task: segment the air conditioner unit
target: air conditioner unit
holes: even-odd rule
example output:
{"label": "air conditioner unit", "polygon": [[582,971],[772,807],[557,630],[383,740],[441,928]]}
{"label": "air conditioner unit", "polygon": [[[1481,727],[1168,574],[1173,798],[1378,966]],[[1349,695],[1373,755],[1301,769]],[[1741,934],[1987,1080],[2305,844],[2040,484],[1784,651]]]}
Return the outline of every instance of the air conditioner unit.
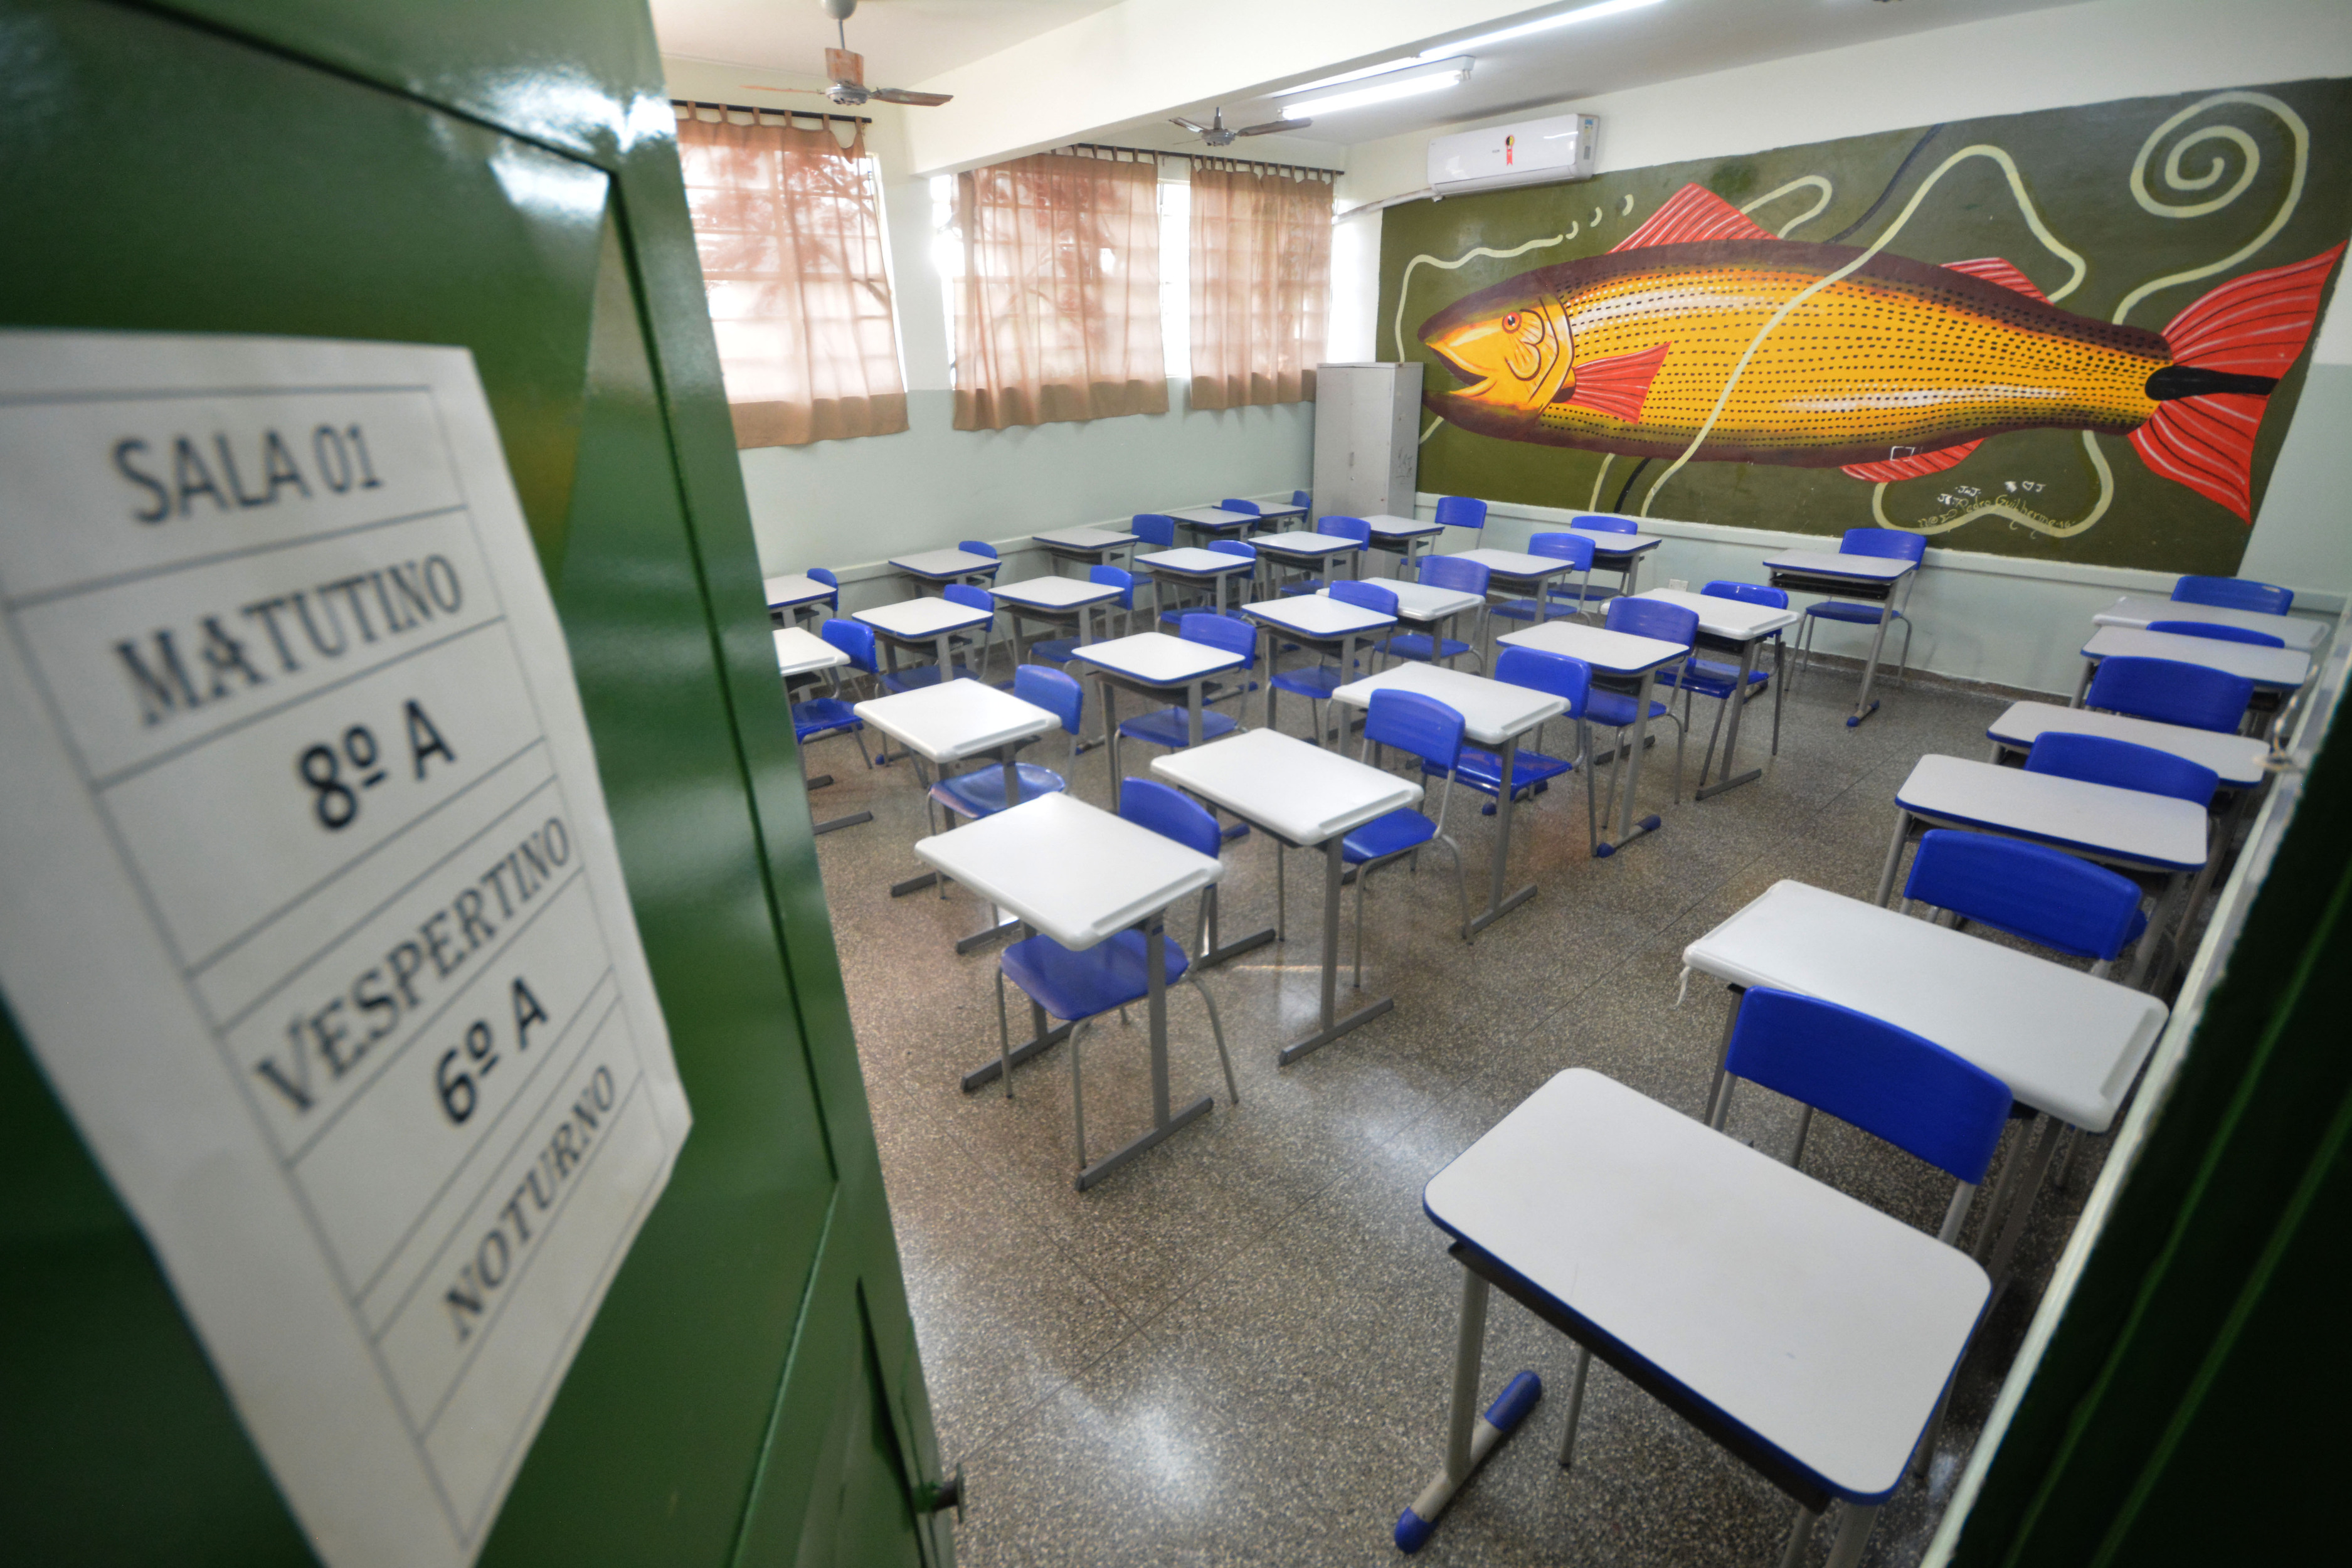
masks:
{"label": "air conditioner unit", "polygon": [[1429,185],[1438,196],[1530,184],[1579,181],[1592,178],[1596,168],[1597,116],[1570,114],[1436,138],[1428,144]]}

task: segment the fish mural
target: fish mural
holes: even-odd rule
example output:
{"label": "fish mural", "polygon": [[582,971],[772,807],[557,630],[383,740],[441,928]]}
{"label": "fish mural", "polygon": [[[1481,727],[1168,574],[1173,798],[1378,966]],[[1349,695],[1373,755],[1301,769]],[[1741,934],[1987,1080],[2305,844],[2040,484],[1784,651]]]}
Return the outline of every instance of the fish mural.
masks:
{"label": "fish mural", "polygon": [[2235,277],[2195,300],[2159,331],[2103,321],[2053,305],[2016,266],[1997,257],[1935,265],[1881,251],[1779,238],[1696,184],[1685,185],[1610,253],[1536,268],[1459,300],[1424,321],[1417,335],[1465,385],[1423,395],[1428,411],[1464,429],[1503,439],[1640,457],[1834,468],[1873,484],[1924,477],[1957,465],[1987,439],[2011,432],[2052,427],[2126,437],[2147,468],[2252,521],[2252,459],[2266,399],[2311,337],[2343,244],[2293,263]]}

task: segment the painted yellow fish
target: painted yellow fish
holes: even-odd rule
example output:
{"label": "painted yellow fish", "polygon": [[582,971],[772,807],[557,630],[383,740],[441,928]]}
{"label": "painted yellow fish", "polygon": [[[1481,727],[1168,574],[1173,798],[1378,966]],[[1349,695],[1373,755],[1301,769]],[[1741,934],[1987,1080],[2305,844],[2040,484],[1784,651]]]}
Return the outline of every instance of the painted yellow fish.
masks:
{"label": "painted yellow fish", "polygon": [[2251,461],[2265,398],[2308,341],[2341,246],[2299,263],[2235,278],[2194,302],[2160,332],[2100,321],[2052,305],[2016,267],[1997,258],[1935,265],[1882,253],[1811,295],[1759,340],[1773,314],[1863,255],[1853,247],[1780,241],[1701,186],[1686,185],[1611,253],[1535,269],[1458,300],[1424,321],[1419,337],[1469,384],[1458,391],[1424,393],[1429,410],[1465,429],[1497,437],[1644,457],[1835,468],[1871,482],[1920,477],[1955,465],[1992,435],[2031,428],[2084,429],[2128,437],[2149,467],[2251,520]]}

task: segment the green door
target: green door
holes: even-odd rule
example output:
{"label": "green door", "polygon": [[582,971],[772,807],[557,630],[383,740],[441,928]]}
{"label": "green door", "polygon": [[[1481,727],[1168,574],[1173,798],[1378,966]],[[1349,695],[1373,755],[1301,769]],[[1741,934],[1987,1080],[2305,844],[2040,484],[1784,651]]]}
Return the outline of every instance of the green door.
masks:
{"label": "green door", "polygon": [[[472,350],[566,630],[635,909],[696,1121],[677,1165],[571,1371],[485,1551],[491,1562],[947,1563],[947,1526],[925,1509],[940,1468],[785,715],[649,27],[641,0],[280,0],[141,6],[87,0],[0,0],[0,324],[299,335],[461,345]],[[0,1557],[22,1563],[282,1563],[310,1557],[147,1251],[5,1017],[0,1026]]]}

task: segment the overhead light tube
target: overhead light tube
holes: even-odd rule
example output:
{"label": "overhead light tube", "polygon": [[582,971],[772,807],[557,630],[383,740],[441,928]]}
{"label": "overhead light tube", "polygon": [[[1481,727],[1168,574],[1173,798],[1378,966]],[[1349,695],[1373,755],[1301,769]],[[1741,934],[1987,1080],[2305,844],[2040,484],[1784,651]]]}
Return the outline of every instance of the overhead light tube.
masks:
{"label": "overhead light tube", "polygon": [[1444,68],[1384,79],[1354,89],[1283,103],[1285,118],[1311,118],[1451,88],[1468,79],[1473,62],[1466,57],[1444,62]]}

